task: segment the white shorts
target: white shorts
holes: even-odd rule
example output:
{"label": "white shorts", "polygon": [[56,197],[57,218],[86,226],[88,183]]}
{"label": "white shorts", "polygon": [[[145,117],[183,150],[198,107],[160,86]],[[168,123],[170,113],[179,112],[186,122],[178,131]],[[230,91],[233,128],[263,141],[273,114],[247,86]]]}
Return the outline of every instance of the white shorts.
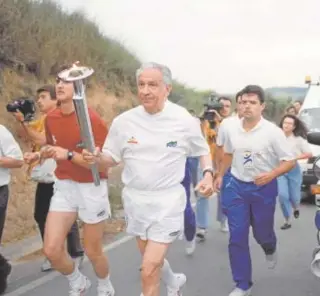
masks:
{"label": "white shorts", "polygon": [[50,207],[50,211],[57,212],[76,212],[81,220],[85,223],[90,224],[95,224],[100,222],[109,218],[111,213],[108,192],[107,180],[103,179],[98,187],[93,184],[95,183],[80,183],[69,180],[57,180],[54,185],[54,194],[51,201]]}
{"label": "white shorts", "polygon": [[150,240],[162,243],[172,243],[180,234],[184,228],[184,212],[186,205],[186,194],[184,188],[179,183],[179,186],[159,191],[141,191],[125,187],[122,196],[127,226],[127,233],[139,237],[143,240]]}

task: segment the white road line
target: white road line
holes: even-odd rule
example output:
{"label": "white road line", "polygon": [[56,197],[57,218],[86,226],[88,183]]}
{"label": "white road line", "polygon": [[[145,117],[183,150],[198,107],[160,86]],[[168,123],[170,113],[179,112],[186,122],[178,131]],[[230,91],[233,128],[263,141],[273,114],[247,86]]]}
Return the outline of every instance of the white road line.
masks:
{"label": "white road line", "polygon": [[[59,276],[61,276],[61,274],[55,271],[53,271],[53,272],[36,280],[25,285],[11,292],[4,294],[6,296],[18,296],[23,295],[29,291],[34,289],[54,279]],[[131,236],[126,236],[124,237],[119,239],[107,245],[103,248],[104,252],[109,251],[133,239],[135,237]],[[88,260],[87,256],[84,260],[84,262],[88,261]]]}
{"label": "white road line", "polygon": [[[55,271],[52,271],[51,273],[42,277],[23,286],[11,292],[4,294],[4,296],[18,296],[23,295],[28,292],[54,279],[59,276],[61,276],[61,274]],[[109,244],[108,244],[103,248],[104,252],[109,251],[135,238],[133,237],[135,236],[129,236],[127,235],[123,237]],[[194,208],[196,204],[196,202],[192,202],[192,207]],[[85,257],[83,262],[87,262],[89,258]]]}

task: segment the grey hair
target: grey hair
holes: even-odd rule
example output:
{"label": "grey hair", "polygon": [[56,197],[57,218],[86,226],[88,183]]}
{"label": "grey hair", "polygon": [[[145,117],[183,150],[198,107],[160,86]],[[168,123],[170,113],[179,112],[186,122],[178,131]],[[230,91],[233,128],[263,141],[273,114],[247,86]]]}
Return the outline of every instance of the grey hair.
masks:
{"label": "grey hair", "polygon": [[167,85],[172,85],[172,76],[171,71],[167,66],[163,65],[153,62],[149,62],[141,65],[139,69],[136,70],[136,79],[138,82],[138,79],[142,72],[146,69],[155,69],[159,70],[162,74],[163,78],[163,82]]}

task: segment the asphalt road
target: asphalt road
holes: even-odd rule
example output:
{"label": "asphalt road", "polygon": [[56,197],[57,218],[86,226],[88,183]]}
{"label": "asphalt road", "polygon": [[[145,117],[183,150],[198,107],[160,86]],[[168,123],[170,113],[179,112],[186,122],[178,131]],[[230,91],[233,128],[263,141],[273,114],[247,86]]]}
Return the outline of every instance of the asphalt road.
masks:
{"label": "asphalt road", "polygon": [[[315,207],[310,205],[303,205],[300,219],[296,221],[290,230],[283,231],[279,229],[282,223],[281,214],[277,211],[277,230],[279,243],[278,247],[279,253],[279,261],[275,270],[268,270],[265,262],[265,258],[259,246],[251,238],[251,249],[253,265],[254,281],[253,296],[260,296],[316,296],[320,295],[320,280],[312,275],[309,268],[313,249],[316,245],[316,233],[313,221],[314,217]],[[208,234],[207,242],[197,244],[197,248],[193,256],[189,257],[184,254],[184,241],[178,241],[171,247],[168,258],[175,271],[185,273],[188,279],[184,291],[184,296],[227,296],[233,287],[229,266],[227,249],[228,235],[220,232],[217,224],[212,218],[212,225]],[[116,296],[129,296],[140,295],[139,266],[141,259],[133,239],[127,237],[123,237],[116,242],[110,245],[107,252],[109,256],[112,271],[111,278],[116,290]],[[44,274],[39,272],[41,260],[15,266],[11,276],[7,296],[16,296],[20,295],[29,296],[45,296],[67,295],[68,285],[65,279],[54,272]],[[82,271],[93,280],[95,279],[90,263],[86,262]],[[215,217],[216,202],[212,199],[212,217]],[[95,296],[95,283],[87,296]],[[166,294],[162,285],[161,296]]]}

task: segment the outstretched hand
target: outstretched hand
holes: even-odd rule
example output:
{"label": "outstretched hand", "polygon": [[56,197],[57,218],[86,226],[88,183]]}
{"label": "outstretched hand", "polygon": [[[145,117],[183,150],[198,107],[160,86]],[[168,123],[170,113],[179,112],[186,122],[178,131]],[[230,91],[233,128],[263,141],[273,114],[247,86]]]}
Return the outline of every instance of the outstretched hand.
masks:
{"label": "outstretched hand", "polygon": [[257,176],[256,177],[254,181],[255,184],[260,186],[263,185],[270,183],[276,176],[272,173],[274,172],[265,172],[267,173],[262,173]]}

